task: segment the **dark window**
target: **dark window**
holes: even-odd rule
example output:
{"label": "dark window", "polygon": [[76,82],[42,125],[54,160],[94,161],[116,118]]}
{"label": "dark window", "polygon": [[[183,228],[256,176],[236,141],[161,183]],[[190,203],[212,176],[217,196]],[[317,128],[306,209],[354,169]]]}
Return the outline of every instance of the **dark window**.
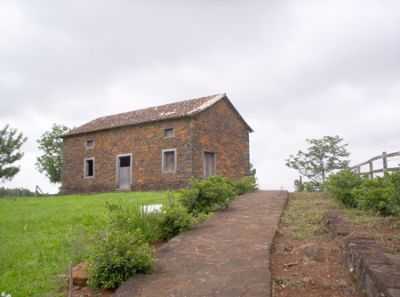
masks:
{"label": "dark window", "polygon": [[204,176],[207,177],[212,176],[216,174],[216,154],[212,152],[204,152]]}
{"label": "dark window", "polygon": [[87,149],[90,149],[94,147],[95,143],[96,142],[92,139],[88,139],[90,140],[86,140],[86,144],[85,144]]}
{"label": "dark window", "polygon": [[120,166],[121,167],[130,167],[131,160],[130,156],[124,156],[119,158]]}
{"label": "dark window", "polygon": [[94,175],[94,159],[89,159],[85,160],[85,177],[93,177]]}
{"label": "dark window", "polygon": [[163,159],[162,157],[163,165],[162,163],[163,172],[170,173],[171,173],[175,172],[176,168],[176,154],[175,150],[166,150],[168,151],[163,151]]}
{"label": "dark window", "polygon": [[174,129],[172,128],[166,128],[168,129],[164,129],[164,136],[167,137],[165,138],[174,137]]}

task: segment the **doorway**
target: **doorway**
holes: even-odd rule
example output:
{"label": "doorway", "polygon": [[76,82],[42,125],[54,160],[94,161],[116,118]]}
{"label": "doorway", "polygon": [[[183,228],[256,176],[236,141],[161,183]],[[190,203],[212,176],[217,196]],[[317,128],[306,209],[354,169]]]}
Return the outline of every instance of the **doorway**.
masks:
{"label": "doorway", "polygon": [[125,154],[121,155],[117,155],[117,185],[118,189],[123,190],[129,190],[131,189],[132,181],[132,154]]}
{"label": "doorway", "polygon": [[204,170],[204,177],[208,177],[216,175],[216,154],[213,152],[204,152],[203,166]]}

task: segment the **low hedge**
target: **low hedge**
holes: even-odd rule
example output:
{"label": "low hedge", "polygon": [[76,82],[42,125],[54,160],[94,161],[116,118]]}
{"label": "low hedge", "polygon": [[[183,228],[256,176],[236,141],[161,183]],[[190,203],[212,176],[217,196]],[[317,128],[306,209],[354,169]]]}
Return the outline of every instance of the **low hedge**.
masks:
{"label": "low hedge", "polygon": [[160,240],[167,240],[179,234],[180,233],[190,229],[193,223],[193,217],[189,213],[186,208],[178,203],[174,203],[164,208],[162,213],[160,217],[159,225],[160,231]]}
{"label": "low hedge", "polygon": [[235,192],[237,195],[241,195],[249,192],[253,192],[257,190],[258,186],[257,185],[256,177],[252,175],[253,176],[247,176],[235,181],[231,181],[232,186],[233,185]]}
{"label": "low hedge", "polygon": [[181,203],[191,214],[208,213],[220,209],[226,208],[231,200],[235,197],[236,193],[235,188],[232,183],[227,180],[226,178],[218,176],[213,176],[202,180],[196,179],[192,179],[190,188],[181,191]]}
{"label": "low hedge", "polygon": [[343,170],[335,174],[330,176],[326,185],[327,190],[337,199],[342,202],[345,206],[350,207],[368,210],[372,210],[384,216],[393,215],[400,215],[400,172],[394,173],[388,173],[381,177],[377,177],[373,179],[369,179],[360,177],[349,170]]}
{"label": "low hedge", "polygon": [[105,232],[103,236],[100,236],[89,260],[89,283],[92,287],[99,288],[116,288],[123,282],[136,273],[145,273],[151,270],[154,262],[151,248],[149,244],[145,239],[140,229],[134,231],[118,230],[111,229]]}

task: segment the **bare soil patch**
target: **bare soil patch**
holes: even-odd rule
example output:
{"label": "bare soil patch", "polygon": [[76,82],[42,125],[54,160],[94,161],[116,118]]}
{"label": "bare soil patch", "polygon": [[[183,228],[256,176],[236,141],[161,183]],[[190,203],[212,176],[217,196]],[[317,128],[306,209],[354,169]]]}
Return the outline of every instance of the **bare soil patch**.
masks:
{"label": "bare soil patch", "polygon": [[359,293],[353,280],[344,263],[343,246],[343,237],[332,238],[330,234],[325,230],[322,221],[324,214],[330,209],[339,209],[350,223],[351,232],[349,236],[363,236],[374,238],[384,246],[386,252],[398,254],[400,250],[400,218],[385,218],[361,211],[345,209],[326,194],[320,193],[291,193],[288,205],[281,219],[279,230],[275,239],[271,262],[273,285],[273,296],[280,297],[297,297],[301,296],[314,297],[347,297],[352,296],[359,297],[364,296]]}

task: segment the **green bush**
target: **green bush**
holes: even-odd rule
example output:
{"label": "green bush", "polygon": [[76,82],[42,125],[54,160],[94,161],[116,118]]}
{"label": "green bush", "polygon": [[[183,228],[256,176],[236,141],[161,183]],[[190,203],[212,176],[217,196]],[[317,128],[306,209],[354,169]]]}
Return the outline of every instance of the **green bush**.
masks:
{"label": "green bush", "polygon": [[304,191],[307,192],[321,192],[323,190],[323,186],[319,182],[315,181],[308,181],[303,183]]}
{"label": "green bush", "polygon": [[357,187],[352,191],[352,194],[356,200],[359,208],[367,210],[371,209],[377,212],[382,215],[393,215],[395,210],[393,202],[394,188],[392,184],[390,183],[388,178],[378,177],[374,179],[366,179]]}
{"label": "green bush", "polygon": [[237,195],[241,195],[245,193],[257,191],[257,182],[255,176],[247,176],[235,181],[233,181],[232,184],[234,188]]}
{"label": "green bush", "polygon": [[350,207],[357,207],[357,200],[352,190],[361,185],[362,181],[360,177],[349,170],[343,170],[335,174],[330,175],[326,183],[326,187],[327,191],[331,193],[335,198],[342,202],[345,206]]}
{"label": "green bush", "polygon": [[348,170],[343,170],[336,174],[329,177],[327,184],[327,190],[331,193],[347,207],[357,207],[362,209],[375,211],[382,215],[400,215],[400,172],[388,174],[385,174],[384,177],[377,177],[373,179],[362,178]]}
{"label": "green bush", "polygon": [[393,205],[394,211],[397,215],[400,215],[400,172],[396,172],[389,175],[387,175],[387,177],[390,181],[390,182],[393,186],[393,194],[392,199],[391,201]]}
{"label": "green bush", "polygon": [[153,242],[159,240],[161,236],[161,233],[159,225],[161,214],[156,212],[146,213],[143,209],[143,205],[126,205],[111,203],[107,203],[106,206],[108,210],[107,216],[108,218],[108,228],[115,230],[125,231],[129,232],[134,231],[139,228],[147,242]]}
{"label": "green bush", "polygon": [[213,176],[203,180],[192,180],[191,187],[188,189],[181,190],[181,204],[191,213],[195,215],[199,213],[206,213],[227,207],[229,203],[236,195],[234,186],[226,178],[218,176]]}
{"label": "green bush", "polygon": [[187,209],[178,203],[174,203],[164,208],[159,222],[160,234],[160,239],[167,240],[177,235],[182,232],[190,229],[192,225],[192,216],[188,213]]}
{"label": "green bush", "polygon": [[36,194],[28,189],[22,188],[10,188],[0,187],[0,198],[5,197],[18,197],[22,196],[25,197],[30,196],[28,197],[36,196]]}
{"label": "green bush", "polygon": [[132,231],[118,230],[112,229],[99,237],[98,241],[89,260],[89,285],[96,288],[115,288],[132,276],[137,273],[145,273],[151,270],[153,263],[152,251],[144,236],[140,230]]}

